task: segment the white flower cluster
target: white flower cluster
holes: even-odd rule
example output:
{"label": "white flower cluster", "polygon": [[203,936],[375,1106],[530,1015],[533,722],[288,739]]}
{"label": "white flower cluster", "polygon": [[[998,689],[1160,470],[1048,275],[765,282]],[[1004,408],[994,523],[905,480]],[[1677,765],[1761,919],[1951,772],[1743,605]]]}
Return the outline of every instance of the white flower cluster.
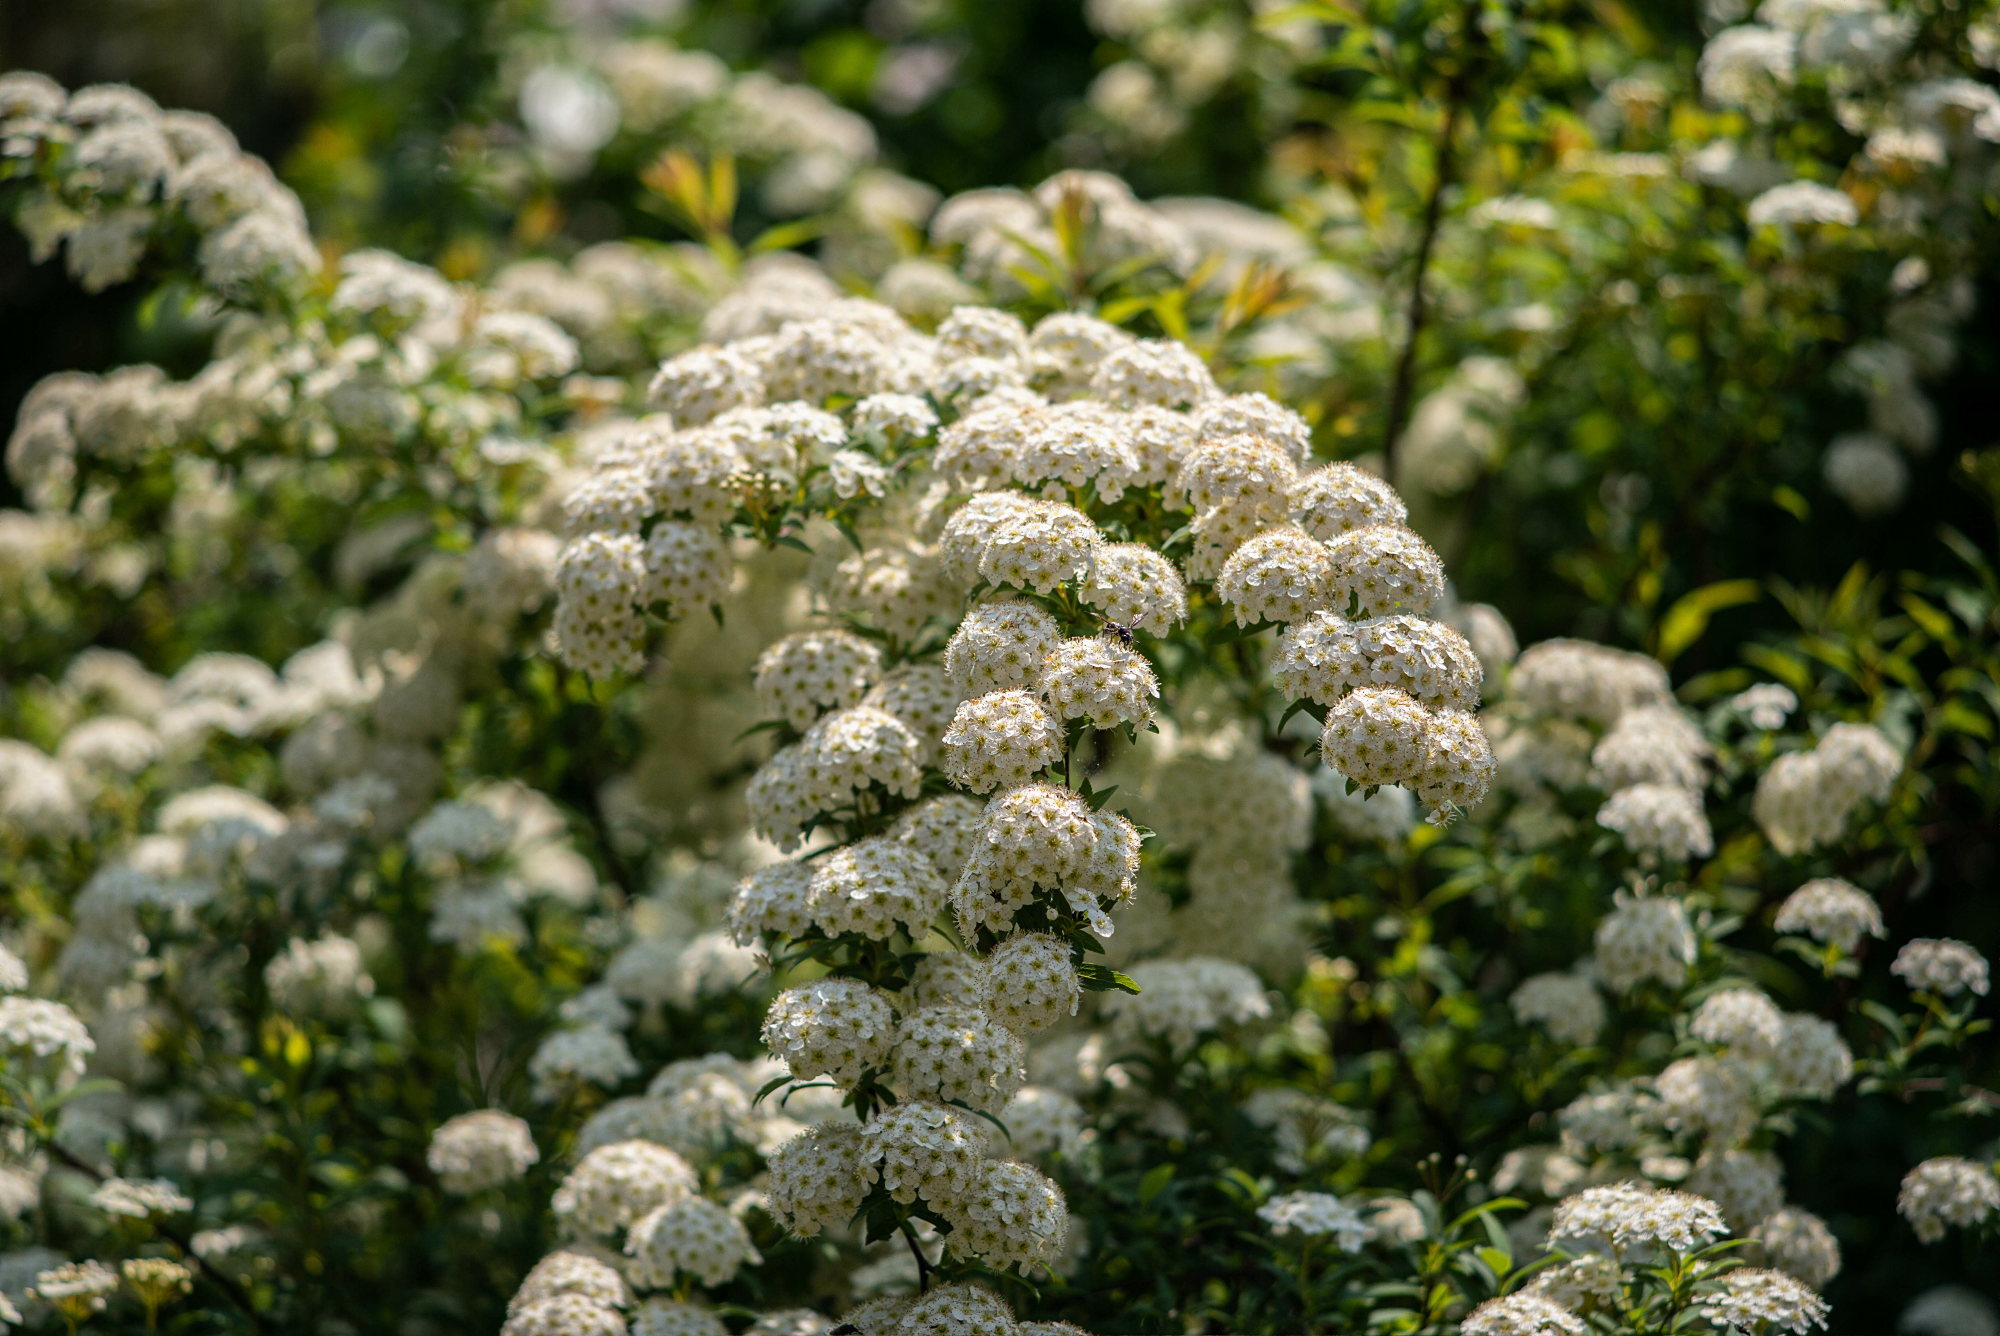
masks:
{"label": "white flower cluster", "polygon": [[1785,854],[1803,853],[1838,840],[1862,803],[1886,801],[1905,765],[1902,751],[1881,731],[1869,725],[1845,723],[1832,726],[1811,750],[1782,754],[1760,778],[1754,798],[1754,815],[1774,848]]}
{"label": "white flower cluster", "polygon": [[[1296,892],[1293,861],[1313,840],[1314,785],[1293,765],[1262,747],[1247,731],[1227,729],[1204,737],[1174,736],[1160,751],[1137,812],[1159,832],[1162,844],[1190,855],[1186,870],[1187,901],[1170,912],[1164,896],[1139,896],[1121,931],[1130,935],[1134,952],[1184,954],[1190,950],[1245,962],[1283,976],[1303,964],[1304,942],[1300,927],[1308,911]],[[1315,771],[1340,784],[1333,772],[1317,766]],[[1392,794],[1413,795],[1388,789],[1377,800]]]}
{"label": "white flower cluster", "polygon": [[1990,969],[1988,960],[1970,944],[1954,939],[1919,938],[1905,944],[1892,965],[1892,971],[1912,989],[1950,998],[1969,992],[1976,996],[1985,996],[1990,986]]}
{"label": "white flower cluster", "polygon": [[1558,1203],[1549,1230],[1549,1243],[1607,1244],[1618,1249],[1652,1246],[1679,1254],[1697,1250],[1728,1233],[1721,1209],[1712,1201],[1689,1193],[1646,1188],[1630,1182],[1588,1188]]}
{"label": "white flower cluster", "polygon": [[1865,936],[1879,938],[1887,935],[1879,905],[1865,891],[1839,878],[1817,878],[1802,885],[1780,905],[1773,926],[1782,933],[1801,933],[1819,942],[1829,944],[1848,954],[1853,952]]}
{"label": "white flower cluster", "polygon": [[2000,1180],[1991,1165],[1962,1158],[1945,1157],[1922,1161],[1903,1178],[1896,1208],[1909,1221],[1919,1239],[1929,1244],[1941,1240],[1949,1226],[1968,1228],[1982,1224],[2000,1211]]}
{"label": "white flower cluster", "polygon": [[1330,1237],[1335,1247],[1344,1252],[1358,1252],[1370,1236],[1369,1225],[1356,1210],[1332,1194],[1302,1191],[1275,1196],[1258,1208],[1257,1215],[1268,1223],[1275,1236]]}
{"label": "white flower cluster", "polygon": [[1268,1016],[1271,1008],[1261,983],[1249,968],[1232,961],[1196,956],[1183,959],[1152,962],[1132,967],[1131,975],[1140,992],[1109,996],[1104,1006],[1115,1028],[1133,1036],[1154,1038],[1185,1049],[1207,1035]]}
{"label": "white flower cluster", "polygon": [[447,1191],[459,1194],[477,1193],[518,1179],[541,1158],[527,1122],[503,1111],[488,1109],[458,1115],[437,1127],[426,1154],[427,1164]]}
{"label": "white flower cluster", "polygon": [[[722,1054],[713,1054],[669,1065],[658,1074],[644,1099],[612,1102],[586,1125],[579,1146],[582,1156],[553,1197],[552,1209],[565,1234],[576,1240],[543,1258],[526,1277],[509,1304],[508,1333],[716,1333],[728,1331],[714,1310],[688,1296],[691,1287],[719,1288],[762,1260],[743,1215],[763,1199],[752,1193],[721,1202],[702,1195],[706,1161],[731,1145],[738,1134],[754,1142],[746,1082],[764,1080],[770,1064],[743,1064]],[[731,1126],[719,1136],[692,1135],[691,1123],[719,1117]],[[608,1140],[598,1128],[612,1122],[627,1124],[634,1135]],[[679,1139],[693,1160],[662,1143]],[[772,1315],[772,1323],[794,1320],[796,1313]],[[781,1118],[789,1136],[800,1124]],[[790,1330],[760,1323],[755,1330]],[[824,1129],[854,1131],[850,1124]]]}
{"label": "white flower cluster", "polygon": [[155,234],[170,220],[183,220],[199,232],[199,276],[207,286],[226,296],[252,299],[264,290],[290,288],[315,278],[322,264],[297,197],[280,183],[261,160],[240,151],[233,135],[219,120],[196,112],[164,111],[136,89],[121,85],[97,85],[68,92],[43,75],[15,71],[0,76],[0,107],[7,107],[8,155],[36,163],[36,184],[15,217],[37,263],[63,248],[67,269],[80,285],[92,293],[135,276]]}
{"label": "white flower cluster", "polygon": [[[1680,863],[1713,853],[1714,842],[1702,799],[1711,747],[1698,728],[1674,704],[1665,670],[1649,658],[1578,640],[1556,639],[1523,650],[1511,674],[1513,704],[1498,750],[1501,779],[1508,787],[1545,802],[1548,790],[1574,787],[1586,782],[1609,795],[1598,811],[1597,823],[1613,832],[1642,863]],[[1603,730],[1593,740],[1587,724]]]}
{"label": "white flower cluster", "polygon": [[[1920,254],[1905,248],[1955,202],[1962,173],[1988,171],[2000,133],[2000,98],[1985,84],[1935,65],[1921,51],[1914,18],[1878,0],[1838,4],[1788,3],[1755,6],[1754,17],[1747,6],[1716,7],[1734,23],[1711,35],[1697,65],[1702,93],[1710,103],[1746,113],[1737,139],[1717,139],[1691,156],[1689,174],[1745,198],[1744,220],[1752,228],[1774,228],[1788,245],[1799,245],[1820,232],[1868,227],[1893,258],[1877,300],[1884,311],[1885,336],[1856,342],[1835,364],[1832,385],[1866,403],[1866,427],[1834,434],[1821,457],[1824,483],[1861,517],[1894,512],[1909,489],[1908,455],[1922,456],[1936,444],[1939,414],[1920,383],[1947,370],[1956,355],[1956,328],[1973,310],[1964,253]],[[1823,180],[1861,183],[1858,192],[1800,177],[1759,148],[1768,126],[1801,113],[1805,88],[1824,88],[1832,97],[1832,118],[1854,151],[1833,154],[1816,165]]]}

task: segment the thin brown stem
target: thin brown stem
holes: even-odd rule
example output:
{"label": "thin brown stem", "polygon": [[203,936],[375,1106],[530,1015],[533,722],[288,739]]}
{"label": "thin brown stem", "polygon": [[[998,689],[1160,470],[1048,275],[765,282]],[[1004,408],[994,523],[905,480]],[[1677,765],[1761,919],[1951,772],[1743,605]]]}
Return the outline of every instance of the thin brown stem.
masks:
{"label": "thin brown stem", "polygon": [[[1397,357],[1388,400],[1383,447],[1383,475],[1392,484],[1395,479],[1396,449],[1410,413],[1414,387],[1418,344],[1429,317],[1427,274],[1442,220],[1444,197],[1455,181],[1458,166],[1456,141],[1460,118],[1470,93],[1472,62],[1469,49],[1462,55],[1446,86],[1443,116],[1433,154],[1434,176],[1425,204],[1411,280],[1403,343]],[[1461,25],[1461,37],[1469,44],[1477,39],[1477,5],[1467,5]]]}
{"label": "thin brown stem", "polygon": [[919,1275],[919,1294],[927,1292],[929,1281],[933,1268],[926,1258],[909,1223],[904,1221],[900,1230],[918,1267]]}
{"label": "thin brown stem", "polygon": [[[213,1267],[203,1265],[197,1268],[197,1273],[206,1279],[242,1312],[253,1332],[262,1331],[261,1319],[248,1294],[232,1279]],[[99,1169],[54,1141],[46,1142],[46,1149],[65,1165],[101,1183],[106,1177]],[[183,1231],[163,1220],[153,1221],[155,1230],[175,1244],[186,1257],[195,1258],[190,1237]]]}

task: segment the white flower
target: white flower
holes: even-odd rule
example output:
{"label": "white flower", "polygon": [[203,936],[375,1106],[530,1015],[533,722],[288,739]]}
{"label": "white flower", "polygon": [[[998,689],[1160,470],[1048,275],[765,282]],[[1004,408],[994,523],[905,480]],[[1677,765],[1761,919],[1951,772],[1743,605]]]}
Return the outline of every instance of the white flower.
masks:
{"label": "white flower", "polygon": [[1273,1233],[1280,1237],[1297,1235],[1309,1238],[1331,1237],[1336,1247],[1345,1252],[1359,1252],[1368,1238],[1368,1225],[1357,1211],[1332,1194],[1301,1191],[1275,1197],[1258,1207],[1257,1215],[1271,1226]]}
{"label": "white flower", "polygon": [[1746,218],[1752,227],[1818,224],[1851,227],[1859,224],[1859,214],[1853,199],[1842,191],[1813,182],[1801,180],[1771,187],[1753,199],[1746,210]]}
{"label": "white flower", "polygon": [[489,1109],[458,1115],[436,1128],[426,1153],[426,1162],[447,1192],[469,1195],[520,1178],[540,1157],[527,1122],[513,1115]]}

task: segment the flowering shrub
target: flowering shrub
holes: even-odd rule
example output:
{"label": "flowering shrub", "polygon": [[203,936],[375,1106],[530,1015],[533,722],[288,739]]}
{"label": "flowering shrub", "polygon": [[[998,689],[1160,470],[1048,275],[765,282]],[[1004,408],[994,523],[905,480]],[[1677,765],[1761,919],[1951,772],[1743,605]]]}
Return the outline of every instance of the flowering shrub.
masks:
{"label": "flowering shrub", "polygon": [[[645,36],[524,27],[505,77],[531,166],[580,201],[627,179],[692,241],[529,235],[482,267],[341,246],[222,124],[117,87],[0,75],[0,199],[33,260],[92,292],[150,288],[203,332],[194,364],[59,371],[25,394],[8,442],[1,528],[0,1324],[100,1330],[585,1333],[1513,1332],[1986,1330],[1977,1250],[2000,1228],[1988,1022],[1991,831],[2000,820],[2000,591],[1990,490],[1905,542],[1902,568],[1741,560],[1752,538],[1682,562],[1675,541],[1752,493],[1804,519],[1817,478],[1864,516],[1945,488],[1924,377],[1946,372],[1982,261],[1992,93],[1947,63],[1990,58],[1990,24],[1874,8],[1771,5],[1714,18],[1697,58],[1619,74],[1561,150],[1521,160],[1474,123],[1571,103],[1583,69],[1554,13],[1087,9],[1131,49],[1086,99],[1141,146],[1192,135],[1218,89],[1255,89],[1273,116],[1311,100],[1315,71],[1410,83],[1412,136],[1361,195],[1296,178],[1282,216],[1222,202],[1150,201],[1096,170],[944,196],[880,168],[875,129],[813,91]],[[1765,391],[1789,417],[1737,439],[1746,405],[1658,413],[1692,359],[1743,369],[1774,350],[1799,356]],[[1797,453],[1823,386],[1855,396],[1870,432]],[[1769,327],[1717,324],[1718,293],[1763,304]],[[1968,450],[1952,477],[1972,495],[1991,466]],[[1435,47],[1441,85],[1398,64]],[[1517,577],[1553,555],[1560,591]],[[1142,73],[1175,104],[1137,105]]]}

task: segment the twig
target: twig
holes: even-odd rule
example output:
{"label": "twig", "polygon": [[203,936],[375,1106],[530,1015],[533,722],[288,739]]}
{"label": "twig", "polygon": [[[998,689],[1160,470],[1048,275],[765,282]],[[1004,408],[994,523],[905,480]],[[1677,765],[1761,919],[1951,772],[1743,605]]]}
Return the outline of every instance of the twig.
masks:
{"label": "twig", "polygon": [[[209,1281],[244,1314],[253,1332],[263,1330],[260,1317],[248,1295],[236,1282],[217,1268],[203,1264],[196,1267],[196,1273]],[[102,1171],[53,1140],[48,1140],[45,1147],[62,1163],[100,1183],[107,1178]],[[154,1220],[154,1229],[175,1244],[185,1256],[199,1260],[193,1249],[190,1237],[183,1231],[164,1221]]]}
{"label": "twig", "polygon": [[[1415,259],[1407,311],[1405,337],[1395,366],[1387,409],[1383,448],[1383,472],[1385,480],[1394,483],[1396,450],[1409,413],[1414,387],[1417,346],[1429,315],[1426,285],[1427,272],[1441,223],[1444,196],[1454,182],[1457,167],[1456,138],[1459,119],[1470,89],[1470,52],[1466,52],[1447,82],[1444,113],[1434,154],[1434,177],[1426,203]],[[1477,5],[1468,4],[1462,22],[1462,36],[1470,43],[1477,31]]]}
{"label": "twig", "polygon": [[929,1280],[933,1269],[925,1257],[911,1227],[906,1219],[900,1226],[900,1230],[917,1264],[919,1273],[919,1294],[927,1292]]}

